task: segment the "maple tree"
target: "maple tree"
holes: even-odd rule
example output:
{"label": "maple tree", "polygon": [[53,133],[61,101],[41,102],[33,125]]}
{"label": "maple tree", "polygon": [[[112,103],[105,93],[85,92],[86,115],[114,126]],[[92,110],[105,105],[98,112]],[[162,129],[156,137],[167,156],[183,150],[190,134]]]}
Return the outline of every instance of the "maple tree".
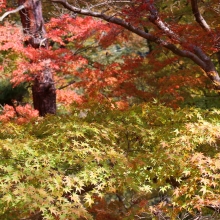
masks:
{"label": "maple tree", "polygon": [[[5,21],[0,27],[0,68],[2,80],[0,84],[3,108],[0,117],[1,126],[0,131],[0,219],[52,219],[133,219],[193,219],[204,218],[219,219],[220,202],[219,173],[220,166],[219,143],[219,110],[212,108],[212,104],[205,102],[205,110],[191,107],[179,108],[190,102],[195,102],[194,93],[209,95],[213,93],[211,82],[218,93],[219,87],[218,15],[218,1],[154,1],[150,0],[88,1],[71,1],[72,6],[65,0],[53,0],[54,3],[60,3],[67,9],[57,17],[48,15],[48,21],[44,24],[41,1],[19,1],[17,9],[8,9],[3,1],[1,5],[2,15],[1,20]],[[17,104],[22,98],[8,95],[7,90],[17,94],[25,83],[27,89],[32,85],[34,110],[29,103]],[[21,25],[7,21],[6,17],[20,11]],[[57,108],[59,113],[55,116],[46,113],[55,113]],[[209,84],[204,73],[211,79]],[[143,104],[128,108],[135,103]],[[12,84],[4,85],[9,79]],[[76,16],[77,13],[88,17]],[[159,103],[164,102],[168,107]]]}
{"label": "maple tree", "polygon": [[[130,31],[171,51],[178,56],[187,57],[199,66],[207,75],[211,80],[218,91],[220,78],[214,63],[211,57],[214,53],[218,54],[219,35],[218,24],[218,20],[219,16],[215,16],[218,12],[218,1],[209,2],[209,1],[198,4],[198,0],[184,1],[170,1],[169,4],[162,1],[145,0],[129,1],[110,1],[96,2],[96,1],[85,4],[81,3],[81,8],[79,5],[62,0],[53,0],[52,2],[60,3],[66,8],[74,13],[101,18],[102,19],[108,22],[116,24]],[[181,12],[185,6],[186,10],[191,10],[191,14],[194,18],[189,21],[191,22],[183,23],[182,20],[185,16],[185,11]],[[207,18],[202,15],[200,8],[208,13]],[[160,12],[157,8],[165,5],[166,10]],[[146,32],[143,27],[147,27],[150,31]],[[192,21],[196,20],[197,24]],[[200,29],[196,27],[200,25]]]}

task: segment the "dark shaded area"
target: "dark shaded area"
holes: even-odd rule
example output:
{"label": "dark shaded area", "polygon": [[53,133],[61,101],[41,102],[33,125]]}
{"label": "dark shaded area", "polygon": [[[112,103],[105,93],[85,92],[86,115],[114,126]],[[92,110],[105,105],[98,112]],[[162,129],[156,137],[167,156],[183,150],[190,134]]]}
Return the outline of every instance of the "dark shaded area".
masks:
{"label": "dark shaded area", "polygon": [[28,96],[28,84],[26,83],[22,83],[17,86],[13,88],[12,84],[7,80],[3,81],[0,81],[0,104],[3,105],[7,104],[10,105],[14,105],[14,102],[22,102],[24,97],[27,96]]}

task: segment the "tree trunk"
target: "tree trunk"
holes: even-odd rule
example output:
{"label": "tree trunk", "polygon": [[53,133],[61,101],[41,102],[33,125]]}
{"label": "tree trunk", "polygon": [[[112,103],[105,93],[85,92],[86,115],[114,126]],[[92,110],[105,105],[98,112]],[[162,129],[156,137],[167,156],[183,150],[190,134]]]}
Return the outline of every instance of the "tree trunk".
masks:
{"label": "tree trunk", "polygon": [[34,83],[32,87],[33,100],[34,104],[34,108],[38,110],[40,116],[44,116],[47,114],[55,114],[56,112],[56,91],[52,75],[51,71],[49,67],[46,67],[44,71],[39,75],[36,76]]}
{"label": "tree trunk", "polygon": [[[23,28],[24,34],[30,38],[26,41],[26,45],[30,45],[34,48],[38,49],[42,47],[47,47],[46,32],[44,26],[44,22],[42,14],[42,6],[40,0],[18,0],[19,5],[24,5],[25,8],[20,11],[20,16]],[[51,71],[49,65],[45,65],[45,69],[41,73],[36,75],[34,83],[32,87],[33,98],[34,108],[39,111],[39,116],[44,116],[47,114],[56,114],[56,92],[55,85]]]}
{"label": "tree trunk", "polygon": [[46,37],[46,31],[44,26],[44,22],[42,12],[42,5],[40,0],[18,0],[19,5],[24,5],[25,8],[19,11],[24,34],[29,37],[28,41],[26,43],[31,45],[31,46],[35,48],[39,48],[43,46],[45,47],[47,46]]}

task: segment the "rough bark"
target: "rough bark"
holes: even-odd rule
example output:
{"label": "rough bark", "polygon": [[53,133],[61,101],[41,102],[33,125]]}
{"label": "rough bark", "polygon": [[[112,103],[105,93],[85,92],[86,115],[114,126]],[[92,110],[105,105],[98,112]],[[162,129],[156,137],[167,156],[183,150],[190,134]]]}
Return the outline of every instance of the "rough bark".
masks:
{"label": "rough bark", "polygon": [[[42,14],[42,6],[40,0],[19,0],[19,5],[23,5],[25,8],[19,11],[24,33],[28,38],[26,44],[30,45],[35,48],[38,49],[42,47],[47,47],[46,32],[44,26],[44,22]],[[39,116],[44,116],[47,114],[56,114],[56,93],[55,86],[53,78],[49,65],[46,65],[44,70],[40,74],[36,72],[36,77],[34,83],[32,87],[33,98],[34,108],[39,111]]]}
{"label": "rough bark", "polygon": [[40,116],[44,116],[47,114],[55,114],[56,112],[56,91],[54,83],[53,78],[51,71],[49,67],[46,67],[44,71],[39,75],[36,76],[34,83],[32,87],[32,91],[34,104],[34,108],[38,110]]}
{"label": "rough bark", "polygon": [[24,5],[24,9],[23,9],[19,11],[24,34],[28,36],[29,38],[27,43],[31,45],[32,47],[37,48],[44,46],[44,47],[47,46],[46,37],[46,32],[44,26],[44,22],[42,12],[42,5],[40,0],[18,0],[19,5]]}

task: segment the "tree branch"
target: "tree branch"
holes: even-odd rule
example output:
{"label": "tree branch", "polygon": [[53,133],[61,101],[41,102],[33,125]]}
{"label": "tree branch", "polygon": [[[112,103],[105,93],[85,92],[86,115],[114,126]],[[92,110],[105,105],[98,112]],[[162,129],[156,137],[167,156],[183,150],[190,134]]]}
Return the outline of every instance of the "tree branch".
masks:
{"label": "tree branch", "polygon": [[196,0],[191,0],[191,3],[192,11],[196,19],[196,20],[202,28],[208,32],[211,32],[211,28],[210,27],[205,20],[199,11],[198,6],[198,1]]}
{"label": "tree branch", "polygon": [[75,83],[77,81],[73,80],[71,81],[67,84],[58,88],[58,90],[64,89],[65,88]]}
{"label": "tree branch", "polygon": [[52,0],[52,2],[58,3],[63,5],[63,6],[69,10],[82,15],[90,16],[100,18],[108,22],[116,24],[123,27],[128,30],[146,39],[162,46],[170,50],[175,54],[180,56],[189,58],[192,60],[203,69],[205,70],[206,65],[204,61],[199,58],[198,56],[191,52],[190,51],[182,50],[178,48],[173,44],[169,43],[166,41],[159,38],[136,27],[135,27],[128,22],[125,21],[119,18],[114,16],[110,16],[103,13],[93,11],[85,9],[78,8],[71,5],[65,0]]}
{"label": "tree branch", "polygon": [[23,5],[21,5],[15,9],[11,11],[6,12],[0,17],[0,21],[4,21],[2,20],[10,14],[15,13],[25,8],[25,6]]}
{"label": "tree branch", "polygon": [[[171,51],[175,54],[179,56],[188,58],[191,60],[203,69],[211,80],[214,85],[216,90],[220,93],[220,78],[218,73],[216,70],[214,65],[211,60],[200,48],[195,45],[191,45],[192,51],[188,50],[181,49],[174,44],[164,40],[141,29],[132,25],[128,22],[117,17],[113,16],[107,15],[102,12],[93,11],[76,7],[68,3],[67,0],[52,0],[52,2],[61,4],[67,9],[77,14],[88,16],[96,17],[106,21],[112,23],[116,24],[136,34],[165,48]],[[152,23],[154,21],[158,28],[164,31],[167,36],[172,39],[177,40],[180,45],[186,43],[185,41],[180,39],[158,16],[158,12],[153,4],[147,0],[145,1],[150,4],[148,4],[148,9],[150,13],[150,19],[152,19]],[[203,25],[206,20],[201,20]],[[210,26],[203,26],[207,28]],[[192,2],[195,3],[195,1]]]}
{"label": "tree branch", "polygon": [[97,4],[90,7],[90,9],[97,7],[101,7],[105,5],[110,5],[120,3],[131,3],[131,0],[116,0],[114,1],[109,1],[111,2],[108,1],[100,3]]}
{"label": "tree branch", "polygon": [[161,20],[158,14],[159,14],[156,8],[153,4],[154,3],[148,2],[151,0],[146,0],[146,2],[148,5],[148,9],[150,13],[149,20],[167,35],[170,39],[174,39],[178,41],[181,41],[180,37],[168,27],[168,25]]}

